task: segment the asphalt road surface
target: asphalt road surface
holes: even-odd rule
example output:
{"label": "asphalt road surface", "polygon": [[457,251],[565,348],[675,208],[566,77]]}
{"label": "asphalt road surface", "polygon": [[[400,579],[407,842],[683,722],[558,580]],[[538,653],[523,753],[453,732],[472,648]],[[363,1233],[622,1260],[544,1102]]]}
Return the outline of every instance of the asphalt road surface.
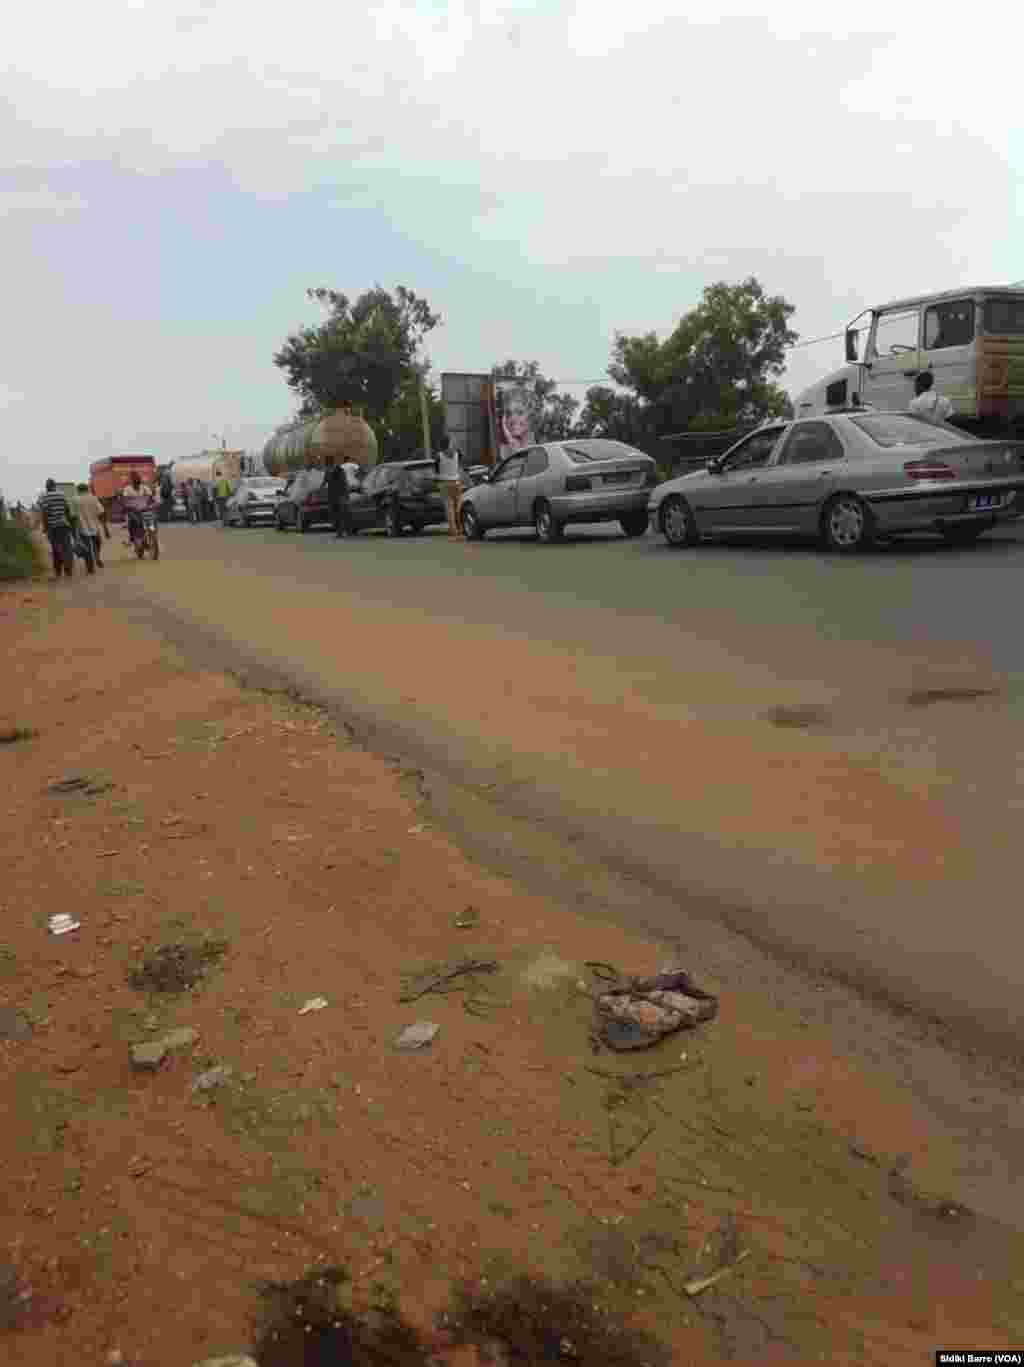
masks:
{"label": "asphalt road surface", "polygon": [[854,559],[829,558],[808,547],[749,544],[672,551],[652,536],[630,541],[608,528],[568,533],[563,545],[539,546],[530,535],[504,534],[470,546],[433,532],[394,541],[372,533],[341,544],[330,535],[165,527],[161,563],[126,564],[95,588],[142,609],[187,647],[202,641],[208,658],[259,679],[287,680],[346,711],[375,745],[437,769],[518,817],[540,822],[589,855],[675,898],[679,923],[660,927],[678,934],[690,915],[715,915],[758,941],[1017,1051],[1024,1042],[1024,956],[1020,929],[1017,760],[1024,714],[1024,648],[1019,627],[1024,535],[1011,527],[964,551],[910,542]]}

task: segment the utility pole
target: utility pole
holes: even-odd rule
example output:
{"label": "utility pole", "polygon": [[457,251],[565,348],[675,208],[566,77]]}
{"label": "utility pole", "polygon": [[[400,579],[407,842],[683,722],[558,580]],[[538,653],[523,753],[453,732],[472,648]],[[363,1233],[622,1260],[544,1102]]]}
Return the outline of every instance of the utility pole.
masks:
{"label": "utility pole", "polygon": [[429,413],[425,386],[421,380],[419,384],[419,393],[424,451],[426,459],[432,458],[430,431]]}

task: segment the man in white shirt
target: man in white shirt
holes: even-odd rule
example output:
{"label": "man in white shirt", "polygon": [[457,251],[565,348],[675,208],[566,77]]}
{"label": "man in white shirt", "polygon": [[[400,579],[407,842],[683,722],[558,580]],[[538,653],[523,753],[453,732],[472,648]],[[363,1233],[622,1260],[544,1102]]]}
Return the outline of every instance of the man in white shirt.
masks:
{"label": "man in white shirt", "polygon": [[439,481],[446,501],[447,509],[449,537],[456,538],[461,535],[459,515],[459,508],[461,497],[461,483],[460,454],[447,435],[440,440],[437,469]]}
{"label": "man in white shirt", "polygon": [[931,372],[925,371],[918,375],[915,381],[915,398],[909,403],[909,411],[912,415],[934,424],[939,425],[947,421],[954,411],[950,400],[934,391],[934,377]]}

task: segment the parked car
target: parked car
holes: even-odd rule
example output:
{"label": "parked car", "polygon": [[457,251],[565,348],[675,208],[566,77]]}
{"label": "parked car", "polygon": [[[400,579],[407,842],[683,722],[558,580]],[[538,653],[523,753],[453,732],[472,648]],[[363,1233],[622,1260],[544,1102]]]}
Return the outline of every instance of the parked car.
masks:
{"label": "parked car", "polygon": [[380,464],[367,474],[360,489],[350,494],[353,522],[355,528],[383,526],[389,535],[399,536],[408,528],[418,533],[427,526],[447,523],[447,512],[445,500],[438,491],[434,464],[429,458]]}
{"label": "parked car", "polygon": [[274,524],[279,532],[291,528],[305,533],[316,526],[328,526],[331,522],[327,501],[323,469],[302,469],[289,477],[276,504],[274,515]]}
{"label": "parked car", "polygon": [[275,520],[277,506],[285,487],[285,480],[268,476],[252,476],[242,479],[225,504],[224,525],[250,527],[259,523],[270,524]]}
{"label": "parked car", "polygon": [[673,546],[695,545],[705,536],[724,533],[799,534],[819,538],[826,547],[840,553],[853,553],[890,534],[935,532],[954,544],[970,543],[999,522],[1020,516],[1019,492],[1024,488],[1024,443],[974,438],[946,424],[934,425],[907,413],[854,410],[763,426],[701,469],[659,485],[649,497],[650,524]]}
{"label": "parked car", "polygon": [[582,439],[557,442],[527,448],[504,459],[483,481],[467,490],[460,509],[466,539],[478,539],[492,528],[534,526],[541,541],[556,542],[567,524],[618,521],[627,536],[642,536],[647,529],[647,499],[657,479],[654,459],[622,442],[604,439]]}

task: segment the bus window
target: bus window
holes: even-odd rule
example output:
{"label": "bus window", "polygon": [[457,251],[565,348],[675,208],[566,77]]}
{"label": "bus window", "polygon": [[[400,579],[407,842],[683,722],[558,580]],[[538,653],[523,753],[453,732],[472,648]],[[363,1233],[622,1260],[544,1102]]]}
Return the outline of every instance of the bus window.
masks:
{"label": "bus window", "polygon": [[974,341],[975,327],[975,313],[973,300],[967,299],[947,302],[930,306],[925,312],[924,333],[924,346],[926,350],[936,350],[953,347],[970,345]]}

